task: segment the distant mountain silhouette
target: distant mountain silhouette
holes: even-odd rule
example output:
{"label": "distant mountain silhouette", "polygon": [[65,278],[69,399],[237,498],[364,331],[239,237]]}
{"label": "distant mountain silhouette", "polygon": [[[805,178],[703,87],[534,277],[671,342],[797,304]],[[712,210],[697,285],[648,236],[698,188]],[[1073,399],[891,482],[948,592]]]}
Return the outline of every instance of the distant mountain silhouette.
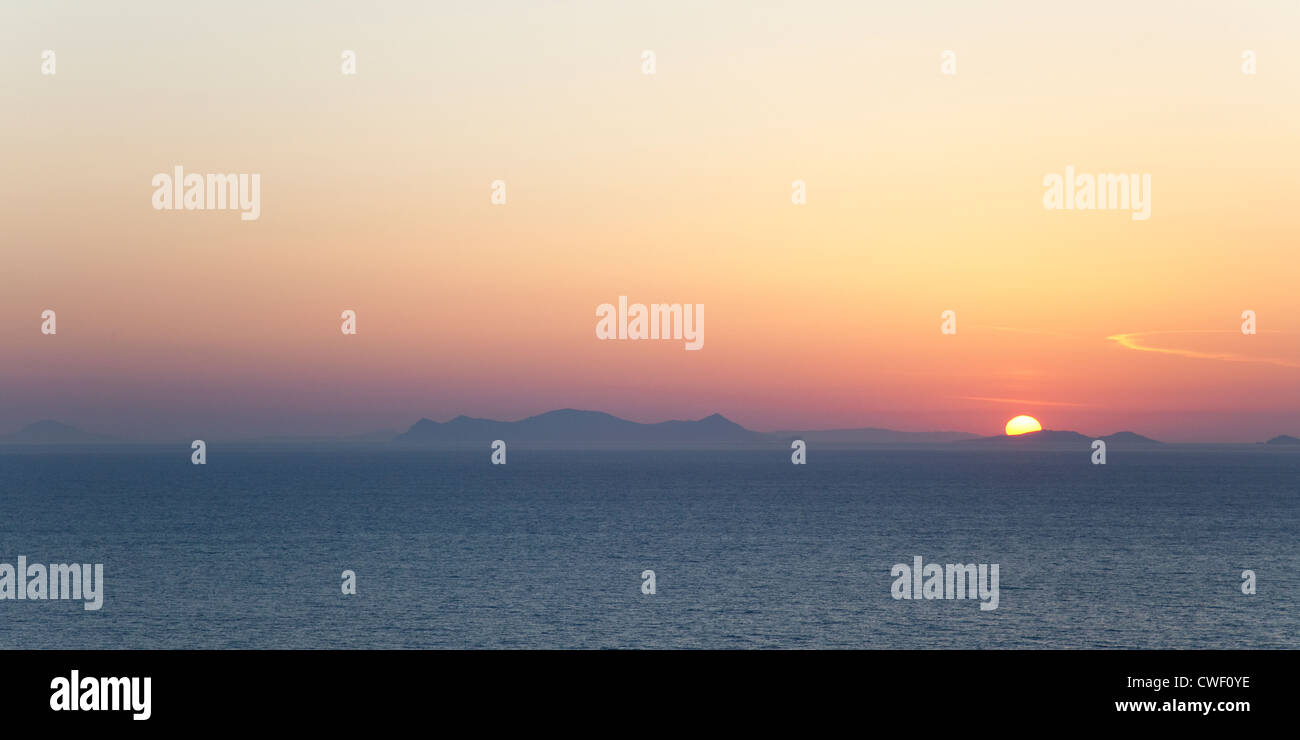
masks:
{"label": "distant mountain silhouette", "polygon": [[802,439],[811,444],[926,444],[945,443],[980,438],[976,434],[952,431],[918,432],[905,432],[879,428],[852,428],[842,429],[773,432],[772,436],[785,440]]}
{"label": "distant mountain silhouette", "polygon": [[1090,437],[1074,431],[1062,430],[1044,430],[1015,436],[1001,435],[980,438],[973,440],[967,440],[965,444],[971,444],[1012,448],[1059,447],[1074,447],[1080,445],[1089,446],[1094,439],[1101,439],[1109,445],[1116,444],[1124,446],[1145,445],[1162,445],[1159,441],[1128,431],[1124,431],[1098,437]]}
{"label": "distant mountain silhouette", "polygon": [[[812,445],[820,444],[854,446],[914,444],[973,446],[996,449],[1075,448],[1097,438],[1070,431],[1046,430],[1012,437],[1003,435],[984,437],[957,431],[905,432],[880,428],[857,428],[768,432],[751,431],[716,413],[702,419],[639,423],[598,411],[559,409],[512,422],[462,416],[440,423],[423,417],[403,433],[379,431],[344,437],[278,437],[243,440],[248,443],[282,444],[368,444],[390,442],[409,444],[460,445],[486,445],[497,439],[516,442],[563,445],[594,444],[663,446],[713,444],[778,445],[784,448],[794,439],[802,439]],[[58,445],[65,444],[126,443],[130,441],[88,432],[53,420],[41,420],[11,435],[0,435],[0,444]],[[1162,445],[1157,441],[1125,430],[1098,438],[1121,446]],[[1272,445],[1300,445],[1300,439],[1283,435],[1266,442]]]}
{"label": "distant mountain silhouette", "polygon": [[76,444],[101,443],[118,441],[111,437],[87,432],[53,420],[43,420],[31,424],[16,433],[0,438],[0,442],[18,444]]}
{"label": "distant mountain silhouette", "polygon": [[1109,443],[1160,445],[1165,443],[1128,431],[1122,431],[1109,435],[1105,435],[1099,438]]}
{"label": "distant mountain silhouette", "polygon": [[1006,435],[988,436],[966,441],[962,444],[981,445],[992,445],[1012,447],[1028,447],[1058,444],[1062,445],[1087,444],[1093,439],[1073,431],[1043,430],[1014,436]]}
{"label": "distant mountain silhouette", "polygon": [[[791,439],[802,439],[811,444],[871,445],[876,444],[957,444],[1004,448],[1068,447],[1088,446],[1094,438],[1076,432],[1047,430],[1012,437],[1002,435],[987,437],[956,431],[906,432],[876,428],[785,431],[766,433],[749,430],[717,414],[693,421],[668,421],[648,424],[635,422],[597,411],[561,409],[511,422],[461,416],[442,423],[423,418],[392,440],[397,443],[416,444],[461,444],[486,445],[497,439],[513,442],[564,444],[666,445],[711,443],[780,444],[785,447]],[[1158,441],[1127,431],[1098,438],[1120,445],[1160,445]]]}
{"label": "distant mountain silhouette", "polygon": [[619,418],[603,412],[564,409],[548,412],[514,422],[508,422],[460,416],[442,424],[425,418],[420,419],[406,432],[397,436],[393,441],[401,443],[488,443],[499,438],[508,442],[647,444],[699,443],[737,443],[763,441],[764,435],[746,429],[717,414],[695,421],[668,421],[651,424],[643,424]]}
{"label": "distant mountain silhouette", "polygon": [[1300,445],[1300,438],[1288,435],[1279,435],[1267,441],[1265,444],[1272,445]]}

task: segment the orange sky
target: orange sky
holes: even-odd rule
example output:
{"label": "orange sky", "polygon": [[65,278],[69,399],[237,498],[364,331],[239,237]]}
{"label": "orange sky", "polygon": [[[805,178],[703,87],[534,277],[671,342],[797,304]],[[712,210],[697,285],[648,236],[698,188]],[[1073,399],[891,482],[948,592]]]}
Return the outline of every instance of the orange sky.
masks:
{"label": "orange sky", "polygon": [[[1184,3],[1176,15],[1110,1],[1068,11],[1032,3],[935,3],[877,10],[857,4],[607,4],[321,4],[308,13],[250,3],[199,3],[195,10],[142,1],[127,15],[92,3],[0,9],[0,80],[7,93],[0,212],[0,434],[44,417],[131,437],[357,433],[464,414],[512,419],[558,407],[596,408],[644,422],[721,413],[754,429],[870,426],[998,433],[1011,415],[1031,413],[1048,428],[1099,434],[1128,429],[1171,441],[1256,441],[1300,430],[1300,208],[1300,56],[1295,43],[1296,3]],[[260,172],[261,219],[245,223],[233,212],[153,211],[150,177],[180,164],[189,172]],[[594,308],[626,294],[632,302],[702,303],[707,307],[705,349],[687,353],[680,342],[597,341]],[[1045,211],[1042,179],[1071,165],[1081,172],[1150,173],[1152,218],[1134,222],[1126,211]],[[357,50],[358,75],[340,75],[340,49]],[[358,335],[339,333],[341,310],[358,311]],[[58,335],[40,334],[40,312],[58,311]],[[957,311],[958,334],[940,335],[940,311]],[[792,179],[808,183],[808,205],[790,205]],[[40,75],[41,50],[58,52],[57,75]],[[507,182],[508,204],[490,205],[490,182]],[[957,75],[939,74],[942,50],[957,52]],[[1241,74],[1241,50],[1257,52],[1258,74]],[[1257,313],[1259,334],[1242,336],[1240,313]],[[657,52],[657,74],[641,75],[642,50]]]}

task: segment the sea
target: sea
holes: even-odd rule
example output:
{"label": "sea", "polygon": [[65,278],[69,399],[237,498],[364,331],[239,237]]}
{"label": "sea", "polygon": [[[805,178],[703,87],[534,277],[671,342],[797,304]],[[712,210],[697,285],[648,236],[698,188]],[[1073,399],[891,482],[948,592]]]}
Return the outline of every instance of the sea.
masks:
{"label": "sea", "polygon": [[[1105,465],[1091,465],[1089,451],[999,451],[935,448],[809,449],[805,465],[792,465],[789,449],[643,450],[509,448],[507,465],[490,465],[490,450],[213,444],[204,465],[193,465],[189,446],[0,448],[0,563],[103,563],[104,602],[95,612],[74,600],[0,600],[0,648],[129,649],[401,648],[978,649],[1023,648],[1300,648],[1300,451],[1256,446],[1183,446],[1127,452],[1113,445]],[[924,563],[998,565],[998,608],[982,610],[978,599],[895,599],[893,567]],[[343,594],[343,571],[355,573],[355,593]],[[643,593],[644,571],[654,571],[654,593]],[[1253,571],[1253,593],[1243,593],[1244,571]]]}

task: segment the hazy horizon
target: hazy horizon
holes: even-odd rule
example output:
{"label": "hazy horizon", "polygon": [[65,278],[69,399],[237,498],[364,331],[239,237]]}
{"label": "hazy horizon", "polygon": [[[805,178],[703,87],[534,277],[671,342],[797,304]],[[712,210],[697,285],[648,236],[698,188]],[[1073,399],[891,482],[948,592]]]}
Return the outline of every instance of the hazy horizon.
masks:
{"label": "hazy horizon", "polygon": [[[337,434],[308,433],[267,435],[205,435],[212,439],[231,442],[289,440],[355,441],[359,442],[394,441],[424,421],[432,421],[439,425],[464,420],[511,424],[559,412],[577,412],[581,414],[604,414],[640,425],[649,426],[670,422],[698,423],[716,416],[736,423],[724,414],[717,413],[698,418],[637,420],[625,418],[596,409],[550,409],[540,414],[514,419],[496,419],[465,414],[447,418],[432,418],[423,416],[408,424]],[[893,444],[943,445],[961,441],[1000,437],[1006,434],[985,435],[960,429],[902,430],[876,426],[792,429],[756,429],[740,425],[745,431],[768,437],[787,434],[832,434],[838,432],[875,431],[905,435],[946,435],[965,436],[964,440],[918,440],[911,442],[896,440],[879,441],[834,439],[817,440],[817,444],[837,446]],[[77,431],[106,437],[105,442],[140,443],[169,443],[189,436],[156,436],[135,437],[123,435],[110,429],[90,429],[58,419],[40,419],[13,429],[0,428],[0,444],[18,432],[51,423]],[[1126,433],[1134,433],[1161,443],[1180,444],[1130,429],[1099,430],[1055,429],[1044,427],[1042,431],[1048,433],[1075,433],[1097,438]],[[1234,442],[1219,440],[1184,443],[1213,445],[1260,444],[1277,437],[1296,437],[1300,435],[1280,433],[1247,442]]]}

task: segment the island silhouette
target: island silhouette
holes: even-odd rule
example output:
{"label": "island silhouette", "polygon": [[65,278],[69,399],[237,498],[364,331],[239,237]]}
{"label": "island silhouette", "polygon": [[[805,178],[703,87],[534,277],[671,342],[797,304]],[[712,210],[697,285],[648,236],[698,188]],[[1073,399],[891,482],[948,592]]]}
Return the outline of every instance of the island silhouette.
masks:
{"label": "island silhouette", "polygon": [[[1130,448],[1160,448],[1167,444],[1131,431],[1091,436],[1068,430],[1044,430],[1016,435],[981,435],[958,431],[900,431],[874,427],[810,430],[754,431],[717,413],[695,420],[671,420],[644,424],[604,412],[568,408],[549,411],[512,422],[460,415],[442,423],[422,417],[403,432],[378,430],[364,434],[336,436],[253,437],[230,440],[248,444],[305,444],[425,446],[475,446],[499,440],[537,445],[685,447],[716,445],[725,446],[764,446],[778,444],[787,447],[794,440],[833,447],[860,447],[886,445],[907,445],[951,449],[1077,449],[1099,439],[1111,446]],[[59,421],[41,420],[0,438],[1,445],[75,445],[136,444],[137,440],[89,432]],[[1300,446],[1300,437],[1280,435],[1259,444],[1274,446]]]}

